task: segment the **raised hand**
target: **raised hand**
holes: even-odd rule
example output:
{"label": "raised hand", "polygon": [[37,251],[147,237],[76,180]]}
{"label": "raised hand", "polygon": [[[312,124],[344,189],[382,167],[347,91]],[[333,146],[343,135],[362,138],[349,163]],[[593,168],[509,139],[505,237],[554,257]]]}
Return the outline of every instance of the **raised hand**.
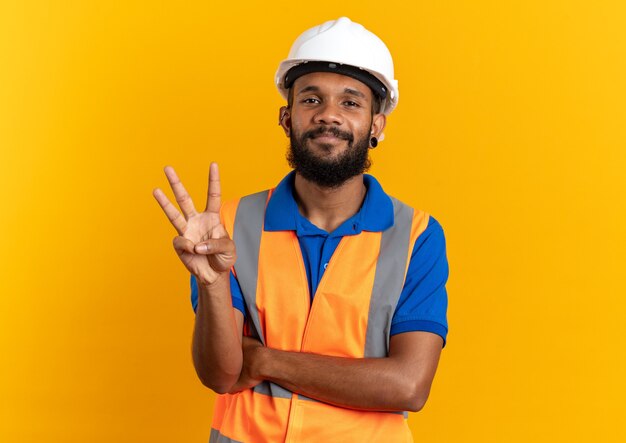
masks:
{"label": "raised hand", "polygon": [[162,190],[157,187],[152,193],[179,235],[173,239],[174,247],[182,262],[191,273],[197,277],[200,284],[212,284],[223,274],[229,271],[236,261],[236,253],[234,243],[229,237],[220,220],[221,192],[218,167],[216,163],[211,163],[210,168],[206,208],[202,213],[197,212],[191,198],[181,182],[173,168],[169,166],[165,168],[165,173],[173,192],[182,213],[172,204]]}

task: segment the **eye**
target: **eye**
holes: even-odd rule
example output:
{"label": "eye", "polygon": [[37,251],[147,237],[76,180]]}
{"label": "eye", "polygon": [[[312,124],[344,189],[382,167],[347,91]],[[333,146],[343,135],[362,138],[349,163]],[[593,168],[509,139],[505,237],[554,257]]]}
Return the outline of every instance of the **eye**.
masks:
{"label": "eye", "polygon": [[344,101],[344,104],[349,107],[357,107],[361,106],[356,102],[352,101],[347,100],[349,101]]}
{"label": "eye", "polygon": [[302,100],[302,103],[309,104],[313,104],[320,103],[319,99],[313,97],[309,97]]}

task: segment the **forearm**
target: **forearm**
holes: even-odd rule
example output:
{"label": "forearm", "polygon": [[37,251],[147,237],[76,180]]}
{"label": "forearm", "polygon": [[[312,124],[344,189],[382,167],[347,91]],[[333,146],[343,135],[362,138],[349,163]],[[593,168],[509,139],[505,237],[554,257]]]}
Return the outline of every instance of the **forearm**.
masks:
{"label": "forearm", "polygon": [[197,373],[204,385],[219,393],[227,392],[238,379],[242,366],[242,356],[241,333],[238,327],[233,310],[230,291],[230,282],[228,273],[224,273],[216,282],[209,286],[198,284],[199,293],[192,344],[192,353],[194,365]]}
{"label": "forearm", "polygon": [[407,364],[400,359],[388,358],[373,358],[361,359],[333,357],[314,354],[282,351],[266,348],[259,349],[262,355],[258,369],[260,378],[271,381],[297,393],[322,401],[344,407],[366,410],[415,411],[420,410],[426,400],[430,387],[430,381],[427,376],[421,377],[417,368],[407,368]]}

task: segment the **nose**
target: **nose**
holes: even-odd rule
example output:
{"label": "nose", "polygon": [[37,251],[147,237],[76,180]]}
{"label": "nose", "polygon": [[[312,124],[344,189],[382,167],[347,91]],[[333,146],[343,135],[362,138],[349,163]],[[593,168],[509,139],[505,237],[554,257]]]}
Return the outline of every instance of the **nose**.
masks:
{"label": "nose", "polygon": [[321,104],[314,116],[315,123],[319,124],[334,125],[341,125],[343,122],[343,118],[340,107],[332,103],[327,102],[322,104]]}

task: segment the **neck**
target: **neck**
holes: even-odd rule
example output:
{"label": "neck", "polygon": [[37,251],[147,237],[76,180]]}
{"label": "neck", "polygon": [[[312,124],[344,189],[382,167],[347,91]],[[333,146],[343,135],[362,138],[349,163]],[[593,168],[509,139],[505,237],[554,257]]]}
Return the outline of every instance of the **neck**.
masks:
{"label": "neck", "polygon": [[366,192],[366,188],[363,181],[363,175],[361,174],[350,179],[337,188],[325,188],[305,179],[300,175],[296,173],[295,184],[296,199],[301,214],[316,226],[328,232],[332,232],[346,220],[357,213],[363,202]]}

